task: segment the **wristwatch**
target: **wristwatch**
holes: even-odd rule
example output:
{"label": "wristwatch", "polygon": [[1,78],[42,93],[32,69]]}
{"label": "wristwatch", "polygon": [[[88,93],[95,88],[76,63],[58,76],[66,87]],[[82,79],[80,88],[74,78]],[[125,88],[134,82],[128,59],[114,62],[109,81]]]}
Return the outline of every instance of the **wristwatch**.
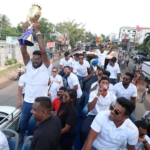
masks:
{"label": "wristwatch", "polygon": [[144,144],[146,144],[147,143],[146,139],[143,143]]}
{"label": "wristwatch", "polygon": [[41,32],[39,31],[35,34],[37,35],[41,35]]}

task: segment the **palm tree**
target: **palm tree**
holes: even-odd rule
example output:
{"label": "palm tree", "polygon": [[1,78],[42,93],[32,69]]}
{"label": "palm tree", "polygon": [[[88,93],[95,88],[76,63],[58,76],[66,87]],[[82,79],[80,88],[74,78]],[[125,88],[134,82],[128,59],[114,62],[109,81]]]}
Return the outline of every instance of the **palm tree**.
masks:
{"label": "palm tree", "polygon": [[11,24],[9,18],[5,15],[0,15],[0,27],[3,28],[11,27]]}

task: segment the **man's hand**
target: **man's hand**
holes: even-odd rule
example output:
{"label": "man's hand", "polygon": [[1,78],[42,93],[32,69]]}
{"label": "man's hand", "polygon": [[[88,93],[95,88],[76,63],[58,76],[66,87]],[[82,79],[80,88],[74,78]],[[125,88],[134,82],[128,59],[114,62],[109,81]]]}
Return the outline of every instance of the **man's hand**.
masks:
{"label": "man's hand", "polygon": [[97,97],[98,96],[99,96],[103,94],[103,88],[99,88],[98,91]]}
{"label": "man's hand", "polygon": [[25,29],[29,27],[28,21],[27,23],[26,21],[23,25],[23,31],[24,33]]}
{"label": "man's hand", "polygon": [[145,139],[140,137],[138,139],[138,143],[141,142],[145,142]]}
{"label": "man's hand", "polygon": [[18,101],[18,103],[16,107],[18,109],[22,106],[22,102],[20,101]]}
{"label": "man's hand", "polygon": [[37,21],[33,26],[35,33],[39,32],[40,27],[40,23]]}

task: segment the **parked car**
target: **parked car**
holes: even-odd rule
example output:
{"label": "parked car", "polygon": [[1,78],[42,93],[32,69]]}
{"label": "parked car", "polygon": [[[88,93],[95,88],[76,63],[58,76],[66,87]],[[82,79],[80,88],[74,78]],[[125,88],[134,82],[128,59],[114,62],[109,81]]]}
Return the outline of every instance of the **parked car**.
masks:
{"label": "parked car", "polygon": [[145,61],[150,61],[150,57],[143,57],[145,56],[141,57],[137,60],[139,64],[144,62]]}
{"label": "parked car", "polygon": [[135,65],[138,61],[139,57],[144,57],[141,55],[135,55],[133,58]]}
{"label": "parked car", "polygon": [[147,52],[139,52],[135,55],[142,55],[146,57],[148,54]]}

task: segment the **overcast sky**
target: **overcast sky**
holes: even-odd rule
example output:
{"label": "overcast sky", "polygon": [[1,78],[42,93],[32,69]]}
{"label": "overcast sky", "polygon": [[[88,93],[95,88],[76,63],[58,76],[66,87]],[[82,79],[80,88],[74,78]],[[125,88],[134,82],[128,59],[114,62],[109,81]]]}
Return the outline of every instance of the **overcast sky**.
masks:
{"label": "overcast sky", "polygon": [[109,35],[110,33],[114,33],[118,34],[119,32],[119,28],[122,26],[129,26],[136,27],[137,25],[142,26],[150,27],[150,0],[124,0],[126,1],[120,0],[33,0],[35,1],[29,0],[1,0],[0,9],[0,14],[4,14],[7,15],[11,22],[13,26],[17,26],[18,23],[26,20],[26,17],[28,13],[28,11],[32,4],[36,2],[37,3],[42,6],[42,17],[46,18],[51,22],[55,24],[59,22],[75,19],[78,23],[82,22],[84,24],[87,31],[92,31],[90,32],[95,33],[98,35],[102,34]]}

